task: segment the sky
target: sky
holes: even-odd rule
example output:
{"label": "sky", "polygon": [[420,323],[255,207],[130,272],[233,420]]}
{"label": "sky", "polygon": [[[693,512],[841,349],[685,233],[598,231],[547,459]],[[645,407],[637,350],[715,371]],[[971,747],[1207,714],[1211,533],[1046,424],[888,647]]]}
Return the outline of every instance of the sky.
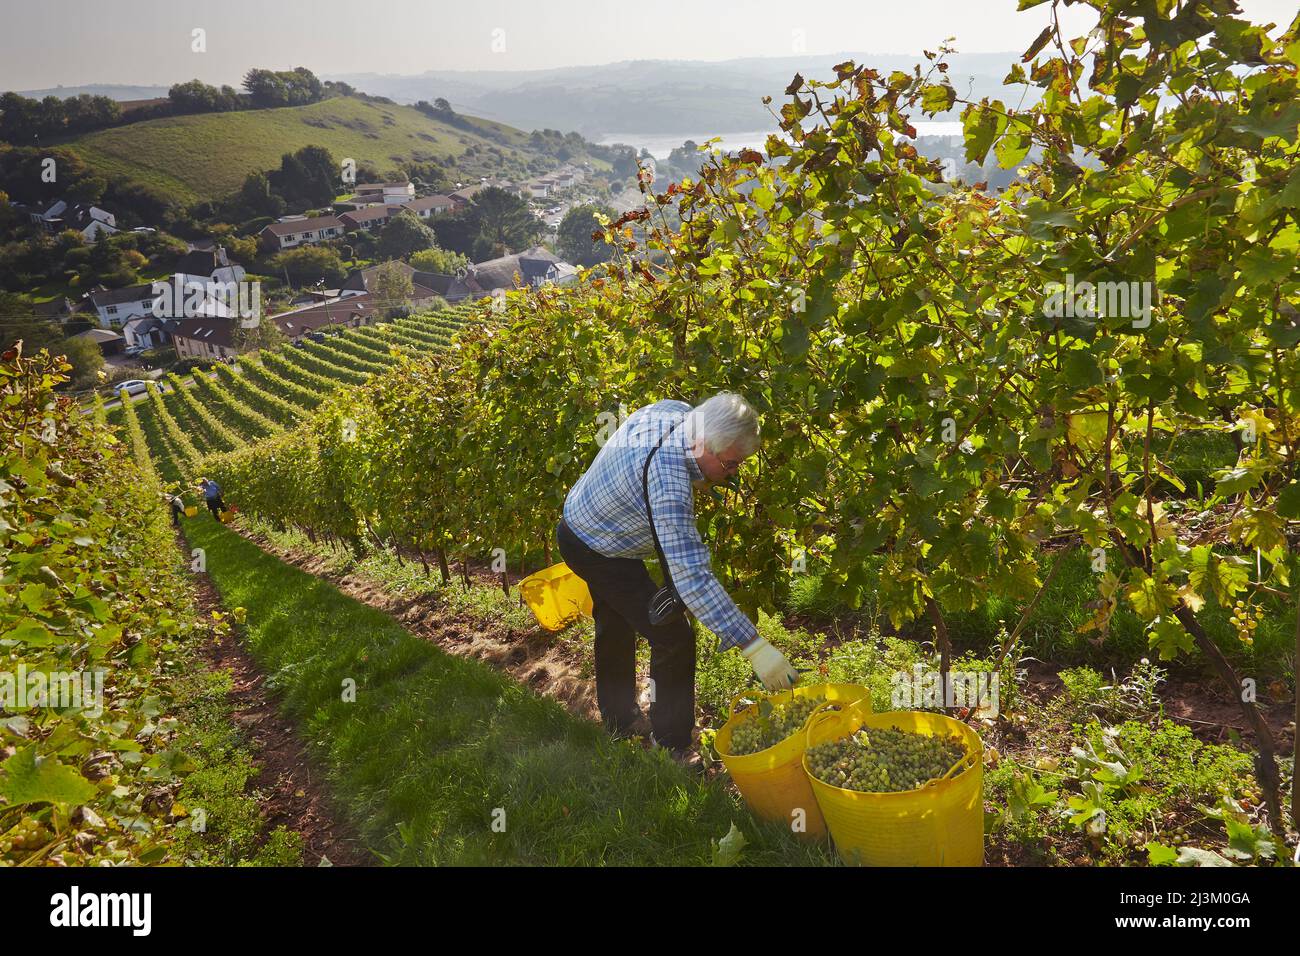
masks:
{"label": "sky", "polygon": [[[520,70],[600,64],[633,59],[707,60],[847,52],[916,53],[955,35],[957,50],[968,53],[1024,50],[1046,22],[1049,4],[1017,14],[1015,0],[575,0],[83,0],[0,0],[0,91],[105,83],[165,86],[196,77],[210,83],[236,85],[251,66],[284,69],[303,65],[322,75],[370,72],[414,75],[429,70]],[[1249,20],[1287,24],[1296,13],[1296,0],[1238,0]],[[1087,31],[1089,11],[1064,7],[1070,25]],[[193,31],[203,30],[204,50],[197,50]]]}

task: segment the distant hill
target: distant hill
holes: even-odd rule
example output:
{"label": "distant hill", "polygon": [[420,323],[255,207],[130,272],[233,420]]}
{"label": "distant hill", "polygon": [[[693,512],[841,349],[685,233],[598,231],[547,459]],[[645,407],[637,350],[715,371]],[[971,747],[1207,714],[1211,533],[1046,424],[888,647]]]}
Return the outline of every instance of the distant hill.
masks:
{"label": "distant hill", "polygon": [[[135,123],[85,134],[66,143],[99,173],[154,185],[182,202],[218,198],[239,188],[249,172],[277,167],[283,154],[311,144],[326,147],[339,162],[346,158],[374,163],[382,172],[401,160],[428,161],[456,156],[458,172],[479,175],[508,175],[511,162],[525,163],[532,157],[526,134],[500,123],[464,118],[476,125],[473,132],[435,120],[409,106],[370,102],[356,97],[336,97],[306,106],[170,117]],[[473,157],[461,157],[471,146],[480,148]]]}
{"label": "distant hill", "polygon": [[[628,61],[598,66],[526,71],[429,71],[420,75],[348,74],[328,77],[403,103],[445,97],[458,110],[527,129],[542,128],[578,131],[591,140],[615,132],[670,133],[708,131],[712,134],[749,131],[772,126],[771,115],[761,102],[763,95],[772,95],[774,108],[780,108],[784,90],[796,72],[808,78],[832,79],[834,65],[849,59],[884,70],[910,70],[913,64],[926,62],[920,54],[847,53],[738,59],[717,62],[662,60]],[[1006,53],[951,55],[949,76],[961,95],[970,92],[974,97],[1014,95],[1001,81],[1020,54]]]}
{"label": "distant hill", "polygon": [[58,87],[39,90],[15,91],[28,98],[40,99],[50,95],[65,99],[83,94],[107,96],[111,99],[119,101],[148,100],[167,96],[169,87],[163,86],[139,86],[108,84],[94,84],[83,86]]}

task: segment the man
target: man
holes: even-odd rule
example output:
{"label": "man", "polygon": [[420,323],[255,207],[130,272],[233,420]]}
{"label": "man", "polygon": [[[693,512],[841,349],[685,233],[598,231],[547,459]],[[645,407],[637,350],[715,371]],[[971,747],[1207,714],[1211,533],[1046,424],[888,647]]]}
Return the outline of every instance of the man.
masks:
{"label": "man", "polygon": [[225,510],[221,489],[217,482],[206,477],[200,479],[199,486],[203,493],[207,507],[215,518],[219,520],[221,512]]}
{"label": "man", "polygon": [[651,718],[654,742],[684,756],[693,743],[695,648],[694,630],[684,615],[657,625],[650,622],[649,602],[658,589],[642,560],[656,553],[641,480],[647,463],[646,484],[654,526],[668,566],[665,570],[686,608],[720,638],[722,651],[739,648],[768,690],[792,687],[798,676],[785,657],[763,637],[737,607],[712,572],[709,553],[695,526],[693,486],[705,487],[727,480],[759,446],[758,414],[738,395],[722,392],[697,407],[669,399],[637,410],[620,426],[567,496],[557,532],[560,553],[570,568],[588,584],[594,605],[597,700],[605,725],[615,734],[630,734],[639,717],[635,691],[635,647],[638,632],[650,642]]}

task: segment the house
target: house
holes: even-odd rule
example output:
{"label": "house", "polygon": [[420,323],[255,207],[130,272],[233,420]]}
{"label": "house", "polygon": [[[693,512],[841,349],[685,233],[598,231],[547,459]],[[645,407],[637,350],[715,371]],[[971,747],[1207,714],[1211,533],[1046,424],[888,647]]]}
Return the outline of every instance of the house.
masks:
{"label": "house", "polygon": [[122,334],[127,348],[138,348],[150,349],[160,347],[172,339],[167,320],[153,315],[134,317],[122,325]]}
{"label": "house", "polygon": [[498,289],[514,289],[522,286],[537,287],[550,283],[558,283],[577,274],[573,267],[540,245],[520,253],[472,265],[468,271],[475,283],[489,293]]}
{"label": "house", "polygon": [[497,290],[510,290],[526,287],[538,287],[549,283],[565,284],[574,280],[578,274],[576,268],[539,245],[523,252],[472,265],[461,276],[451,276],[419,273],[420,283],[452,303],[469,298],[479,298],[490,295]]}
{"label": "house", "polygon": [[88,298],[97,315],[101,328],[119,327],[124,329],[131,320],[143,317],[155,317],[165,319],[199,316],[229,316],[233,310],[223,299],[229,297],[235,302],[243,303],[243,296],[223,296],[222,291],[211,287],[212,279],[177,274],[167,279],[113,290],[101,290],[91,293]]}
{"label": "house", "polygon": [[190,278],[205,282],[233,283],[243,281],[246,273],[243,267],[229,261],[225,248],[220,245],[205,249],[195,249],[188,252],[179,259],[174,268],[174,273],[181,276],[182,282]]}
{"label": "house", "polygon": [[341,222],[348,231],[355,231],[360,230],[373,231],[381,228],[387,224],[392,217],[401,211],[402,207],[395,205],[374,205],[344,213],[338,217]]}
{"label": "house", "polygon": [[329,215],[311,218],[298,217],[286,217],[265,227],[259,234],[259,238],[266,248],[280,251],[306,244],[312,244],[340,237],[344,234],[344,226],[338,217]]}
{"label": "house", "polygon": [[355,271],[349,275],[338,292],[339,297],[350,298],[378,291],[376,281],[381,269],[387,266],[395,267],[411,280],[413,288],[409,303],[419,307],[431,304],[434,298],[442,294],[431,286],[431,281],[437,278],[436,274],[417,271],[407,263],[395,259],[395,261]]}
{"label": "house", "polygon": [[97,206],[87,203],[68,204],[65,200],[60,199],[52,202],[35,205],[19,205],[20,210],[26,213],[31,222],[49,233],[58,233],[67,230],[76,231],[90,242],[102,235],[109,235],[117,232],[116,220],[113,214]]}
{"label": "house", "polygon": [[171,322],[170,333],[178,358],[207,359],[225,360],[237,356],[238,349],[235,337],[236,319],[215,316],[175,320]]}
{"label": "house", "polygon": [[155,292],[152,282],[118,289],[96,291],[89,296],[89,301],[97,313],[99,325],[106,329],[112,326],[121,326],[131,319],[142,316],[153,315],[155,302],[159,299],[159,293]]}
{"label": "house", "polygon": [[304,336],[328,327],[356,327],[374,324],[378,313],[378,306],[369,292],[308,306],[269,317],[285,337],[294,342],[301,340]]}
{"label": "house", "polygon": [[545,198],[549,196],[551,192],[551,184],[545,180],[533,180],[526,184],[529,194],[533,198]]}
{"label": "house", "polygon": [[33,311],[42,318],[64,324],[70,320],[73,316],[84,308],[85,304],[62,295],[46,302],[34,305]]}
{"label": "house", "polygon": [[356,186],[351,201],[357,204],[364,203],[401,204],[415,198],[415,185],[409,181],[400,183],[381,183],[361,184]]}
{"label": "house", "polygon": [[450,197],[442,195],[432,195],[410,201],[402,204],[404,208],[414,213],[421,219],[427,219],[434,216],[450,212],[455,208],[455,203]]}
{"label": "house", "polygon": [[455,209],[463,209],[469,206],[474,195],[486,187],[484,183],[479,183],[459,189],[449,194],[448,198],[452,201]]}
{"label": "house", "polygon": [[111,330],[101,329],[90,329],[70,337],[76,339],[88,339],[94,342],[105,356],[118,354],[122,352],[124,345],[124,339],[122,335]]}

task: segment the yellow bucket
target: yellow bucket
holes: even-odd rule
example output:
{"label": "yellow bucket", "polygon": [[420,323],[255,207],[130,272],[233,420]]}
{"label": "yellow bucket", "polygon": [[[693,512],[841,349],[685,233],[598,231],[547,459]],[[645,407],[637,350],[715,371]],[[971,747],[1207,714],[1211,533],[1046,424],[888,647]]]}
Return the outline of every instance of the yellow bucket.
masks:
{"label": "yellow bucket", "polygon": [[184,510],[184,515],[189,518],[193,518],[198,514],[198,510],[197,506],[187,506]]}
{"label": "yellow bucket", "polygon": [[532,611],[542,627],[549,631],[559,631],[581,615],[592,616],[592,599],[585,581],[561,562],[524,578],[518,585],[523,600]]}
{"label": "yellow bucket", "polygon": [[221,523],[228,523],[232,520],[234,515],[232,511],[228,510],[222,510],[219,515],[219,519]]}
{"label": "yellow bucket", "polygon": [[[714,747],[752,812],[760,818],[794,826],[796,810],[803,810],[804,833],[815,838],[826,835],[826,825],[803,766],[802,759],[806,743],[805,733],[797,732],[776,745],[752,754],[732,755],[729,750],[733,730],[740,721],[758,710],[757,702],[736,712],[736,705],[741,698],[756,696],[755,692],[743,692],[734,696],[729,705],[729,718],[715,736]],[[841,683],[798,685],[791,692],[797,696],[826,696],[828,704],[834,702],[842,705],[857,702],[870,713],[870,689],[860,685]],[[790,691],[770,695],[756,694],[776,702],[791,695]]]}
{"label": "yellow bucket", "polygon": [[868,793],[841,788],[807,775],[840,856],[846,863],[875,866],[981,866],[983,861],[983,750],[980,738],[967,724],[939,714],[905,711],[872,714],[853,705],[843,711],[814,713],[807,723],[806,747],[847,736],[863,727],[887,727],[918,733],[961,736],[969,753],[940,780],[931,782],[916,790],[891,793]]}

